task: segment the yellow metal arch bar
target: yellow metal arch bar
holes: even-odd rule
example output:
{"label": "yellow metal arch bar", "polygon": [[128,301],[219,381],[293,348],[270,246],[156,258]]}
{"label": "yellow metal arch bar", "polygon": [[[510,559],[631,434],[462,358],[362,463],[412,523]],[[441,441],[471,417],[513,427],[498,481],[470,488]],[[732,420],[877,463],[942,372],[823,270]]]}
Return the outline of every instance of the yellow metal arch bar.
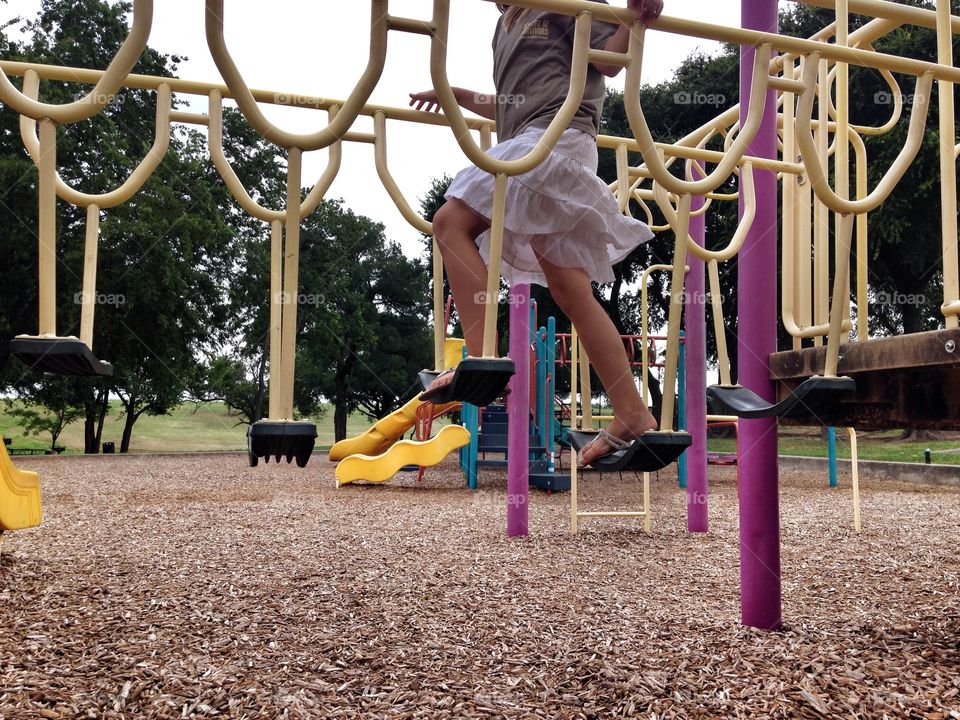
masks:
{"label": "yellow metal arch bar", "polygon": [[668,333],[666,357],[664,367],[663,395],[659,425],[661,431],[672,431],[675,402],[675,388],[677,377],[679,353],[679,337],[685,293],[686,260],[688,248],[696,243],[689,242],[689,226],[692,195],[686,194],[679,198],[678,219],[674,228],[676,239],[670,289],[671,298],[668,316]]}
{"label": "yellow metal arch bar", "polygon": [[[170,125],[171,93],[169,86],[162,83],[158,88],[154,142],[150,150],[119,188],[107,193],[99,194],[89,194],[75,189],[64,182],[58,173],[55,178],[57,193],[63,200],[79,207],[87,207],[95,204],[104,210],[128,201],[152,175],[161,162],[169,147]],[[37,121],[25,115],[20,115],[20,132],[23,143],[34,162],[37,163],[40,151],[40,145],[37,128]],[[35,71],[29,70],[24,77],[24,93],[30,99],[36,98],[38,93],[39,77]]]}
{"label": "yellow metal arch bar", "polygon": [[386,119],[382,112],[377,112],[374,117],[375,137],[375,165],[379,177],[398,210],[407,222],[418,231],[427,234],[432,234],[432,224],[413,211],[389,170],[387,158]]}
{"label": "yellow metal arch bar", "polygon": [[[674,266],[666,264],[653,264],[644,269],[640,279],[641,295],[641,360],[642,364],[641,387],[641,396],[645,404],[648,398],[648,377],[649,365],[647,350],[649,339],[648,323],[649,307],[648,297],[649,293],[648,285],[650,276],[653,272],[664,271],[671,271]],[[685,265],[685,273],[689,271],[689,267]]]}
{"label": "yellow metal arch bar", "polygon": [[[894,21],[899,25],[908,24],[931,28],[937,28],[937,16],[933,11],[895,2],[888,2],[884,0],[849,0],[849,9],[852,13]],[[836,0],[793,0],[799,4],[830,9],[834,9]],[[953,16],[950,20],[950,25],[953,34],[960,34],[960,17]]]}
{"label": "yellow metal arch bar", "polygon": [[224,80],[234,96],[241,111],[253,127],[267,140],[285,148],[297,147],[305,151],[320,149],[331,145],[343,136],[360,113],[381,76],[385,64],[389,24],[387,0],[371,0],[371,28],[369,61],[365,71],[335,119],[325,129],[309,134],[290,133],[279,128],[269,121],[263,113],[229,53],[224,38],[224,0],[205,0],[205,23],[207,42],[213,58]]}
{"label": "yellow metal arch bar", "polygon": [[933,76],[928,74],[918,78],[914,106],[912,111],[909,132],[904,146],[897,158],[871,194],[861,200],[851,201],[840,197],[831,187],[816,147],[811,128],[815,82],[818,62],[812,57],[805,65],[803,78],[807,91],[800,95],[797,111],[797,137],[799,149],[817,197],[832,210],[844,214],[862,214],[874,210],[889,196],[916,156],[921,146],[929,107]]}
{"label": "yellow metal arch bar", "polygon": [[[218,90],[213,90],[209,97],[209,122],[208,145],[213,163],[233,196],[246,212],[257,219],[270,223],[278,220],[282,222],[286,219],[286,210],[280,211],[264,207],[254,200],[245,189],[229,162],[225,157],[222,140],[222,96]],[[323,174],[310,191],[300,206],[299,216],[302,220],[316,209],[339,172],[342,158],[342,143],[338,141],[328,147],[328,164]],[[329,109],[331,120],[336,114],[336,105]]]}
{"label": "yellow metal arch bar", "polygon": [[[657,183],[674,194],[704,195],[715,190],[730,175],[741,160],[760,127],[765,107],[769,76],[768,71],[771,49],[769,45],[762,45],[757,49],[754,61],[750,106],[745,127],[724,157],[710,174],[698,181],[688,182],[674,176],[668,171],[656,149],[652,135],[639,102],[640,92],[641,66],[639,60],[631,63],[627,71],[626,88],[624,94],[624,103],[631,129],[635,135],[649,171]],[[632,55],[636,58],[642,58],[644,28],[636,23],[632,29],[630,42]]]}
{"label": "yellow metal arch bar", "polygon": [[[877,70],[888,86],[894,107],[890,119],[881,126],[865,126],[851,123],[850,126],[859,133],[867,135],[880,135],[885,134],[894,128],[902,116],[903,104],[903,94],[899,84],[893,74],[886,69]],[[837,110],[831,94],[827,93],[827,104],[829,115],[832,119],[837,120]],[[827,76],[831,84],[836,77],[837,71],[836,64]],[[868,44],[866,48],[872,51],[873,47]]]}
{"label": "yellow metal arch bar", "polygon": [[38,120],[47,118],[59,124],[73,123],[93,116],[108,104],[140,57],[147,43],[152,23],[153,0],[135,0],[132,27],[122,46],[93,89],[81,99],[62,105],[56,105],[38,102],[17,90],[4,73],[0,73],[0,99],[22,115]]}
{"label": "yellow metal arch bar", "polygon": [[223,141],[222,96],[218,91],[212,91],[209,96],[208,116],[209,120],[208,146],[212,162],[226,185],[237,202],[249,215],[265,222],[271,223],[277,220],[283,221],[285,217],[285,212],[264,207],[250,196],[224,154]]}
{"label": "yellow metal arch bar", "polygon": [[470,161],[479,168],[494,175],[514,176],[528,172],[543,162],[552,150],[563,131],[567,129],[582,101],[587,75],[587,66],[591,59],[590,40],[592,17],[590,12],[583,12],[577,16],[574,35],[574,42],[569,89],[566,99],[535,147],[524,157],[508,161],[493,159],[479,148],[469,132],[463,113],[457,102],[446,72],[449,19],[449,0],[434,0],[434,24],[436,28],[432,41],[431,52],[431,75],[438,99],[458,143]]}
{"label": "yellow metal arch bar", "polygon": [[[718,251],[711,251],[699,245],[688,238],[688,251],[700,259],[706,261],[724,261],[728,260],[737,254],[741,248],[751,228],[755,218],[757,209],[753,166],[751,161],[746,161],[740,176],[743,184],[745,202],[743,215],[735,233],[727,247]],[[670,224],[676,230],[679,226],[680,220],[679,213],[675,211],[666,190],[658,182],[654,187],[654,194],[658,205]],[[688,210],[688,225],[689,217],[694,214]]]}

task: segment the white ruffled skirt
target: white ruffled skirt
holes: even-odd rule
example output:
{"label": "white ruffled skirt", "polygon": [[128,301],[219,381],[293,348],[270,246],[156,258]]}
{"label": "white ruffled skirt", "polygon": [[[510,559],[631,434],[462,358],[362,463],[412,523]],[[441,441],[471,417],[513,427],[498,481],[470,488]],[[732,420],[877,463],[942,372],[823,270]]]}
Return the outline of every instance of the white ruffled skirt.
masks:
{"label": "white ruffled skirt", "polygon": [[[545,161],[528,173],[509,178],[507,189],[502,274],[509,284],[532,283],[548,286],[537,257],[537,252],[555,266],[583,268],[592,281],[609,284],[615,280],[612,265],[622,260],[639,245],[654,237],[646,223],[622,214],[610,189],[597,175],[597,150],[594,138],[580,130],[567,129]],[[492,218],[494,176],[472,166],[458,173],[446,193],[445,198],[458,198],[489,222]],[[523,157],[533,148],[544,132],[543,128],[529,128],[518,136],[497,145],[490,152],[491,157],[508,160]],[[489,261],[490,230],[476,239],[484,261]]]}

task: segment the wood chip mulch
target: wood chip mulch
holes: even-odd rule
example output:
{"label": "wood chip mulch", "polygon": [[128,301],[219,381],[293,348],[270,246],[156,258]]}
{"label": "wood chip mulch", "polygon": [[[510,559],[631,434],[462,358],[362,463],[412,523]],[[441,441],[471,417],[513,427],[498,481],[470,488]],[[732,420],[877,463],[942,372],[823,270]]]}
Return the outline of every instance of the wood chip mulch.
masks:
{"label": "wood chip mulch", "polygon": [[[849,485],[830,491],[824,478],[800,474],[781,477],[784,630],[767,634],[740,626],[736,468],[711,468],[710,534],[687,534],[684,497],[672,472],[653,479],[653,533],[647,537],[636,520],[589,521],[577,538],[568,533],[568,496],[531,493],[529,538],[506,539],[503,471],[483,471],[478,492],[467,491],[452,463],[430,471],[421,487],[409,473],[385,485],[334,488],[332,465],[316,456],[304,471],[284,464],[249,469],[242,454],[206,457],[25,458],[18,464],[41,473],[45,518],[41,528],[5,535],[0,573],[0,715],[4,718],[723,718],[960,718],[960,557],[960,491],[863,481],[863,534],[852,531]],[[639,479],[589,475],[581,488],[583,509],[638,509]]]}

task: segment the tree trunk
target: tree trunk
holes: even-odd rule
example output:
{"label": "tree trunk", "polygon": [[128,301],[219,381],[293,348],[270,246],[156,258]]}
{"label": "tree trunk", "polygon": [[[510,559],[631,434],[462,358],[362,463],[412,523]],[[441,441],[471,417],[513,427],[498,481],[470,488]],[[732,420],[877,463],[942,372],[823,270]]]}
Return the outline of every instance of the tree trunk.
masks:
{"label": "tree trunk", "polygon": [[349,347],[347,357],[338,365],[334,380],[334,399],[335,405],[334,422],[335,442],[347,438],[347,428],[348,408],[347,387],[349,378],[356,364],[356,356],[353,347]]}
{"label": "tree trunk", "polygon": [[650,396],[650,410],[659,423],[663,399],[661,386],[658,379],[652,370],[648,369],[647,379],[648,389]]}
{"label": "tree trunk", "polygon": [[932,441],[941,439],[939,435],[933,431],[923,429],[905,428],[897,440],[928,441]]}
{"label": "tree trunk", "polygon": [[97,427],[94,440],[95,444],[95,452],[98,454],[101,446],[102,435],[106,417],[109,411],[109,389],[101,390],[98,398],[99,402],[99,416],[97,420]]}
{"label": "tree trunk", "polygon": [[109,405],[109,391],[105,389],[96,392],[93,403],[87,404],[84,421],[84,450],[86,454],[99,454],[104,424]]}
{"label": "tree trunk", "polygon": [[912,303],[903,303],[898,306],[902,317],[904,334],[922,332],[923,326],[921,308],[918,304]]}
{"label": "tree trunk", "polygon": [[95,414],[92,413],[88,407],[85,412],[84,425],[84,450],[85,454],[98,454],[99,450],[99,446],[96,442],[96,438],[95,423],[96,419]]}
{"label": "tree trunk", "polygon": [[134,411],[137,402],[135,397],[131,396],[128,400],[123,403],[125,411],[124,425],[119,452],[122,454],[128,452],[132,435],[133,426],[140,415]]}

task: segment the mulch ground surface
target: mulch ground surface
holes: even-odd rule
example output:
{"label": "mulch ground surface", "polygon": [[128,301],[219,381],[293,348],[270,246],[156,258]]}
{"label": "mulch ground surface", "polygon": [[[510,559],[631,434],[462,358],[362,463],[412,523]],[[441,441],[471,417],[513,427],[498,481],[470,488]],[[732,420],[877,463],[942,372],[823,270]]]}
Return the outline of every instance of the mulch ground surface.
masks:
{"label": "mulch ground surface", "polygon": [[[736,469],[711,467],[710,534],[687,534],[685,497],[671,471],[653,478],[653,534],[633,520],[589,520],[578,537],[569,533],[568,495],[530,494],[530,537],[505,537],[506,492],[503,471],[483,471],[478,492],[467,491],[453,463],[431,471],[419,487],[410,473],[385,484],[333,488],[333,465],[316,456],[304,470],[285,464],[248,468],[243,455],[22,459],[18,465],[41,472],[45,518],[42,527],[5,536],[0,569],[0,715],[4,718],[275,718],[702,718],[729,717],[960,718],[960,557],[960,492],[863,480],[863,533],[853,533],[849,486],[829,491],[825,476],[781,476],[783,630],[767,633],[740,624]],[[590,474],[581,485],[583,509],[638,509],[641,495],[638,478]]]}

